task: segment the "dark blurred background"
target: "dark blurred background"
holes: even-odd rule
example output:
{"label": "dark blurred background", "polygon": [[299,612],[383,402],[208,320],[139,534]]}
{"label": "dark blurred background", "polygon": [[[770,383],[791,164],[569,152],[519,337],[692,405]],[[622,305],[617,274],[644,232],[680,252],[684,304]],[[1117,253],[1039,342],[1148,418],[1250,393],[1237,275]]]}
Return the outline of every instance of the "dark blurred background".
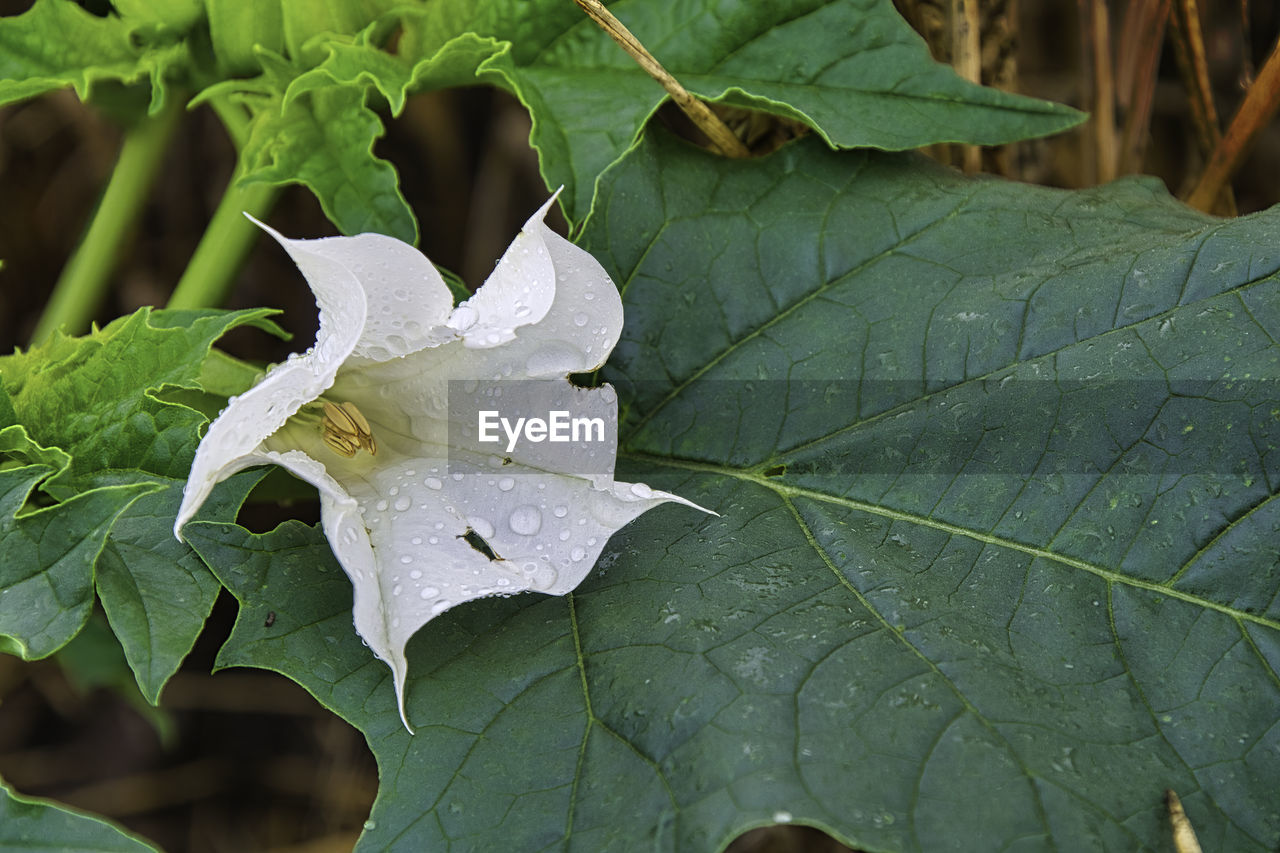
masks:
{"label": "dark blurred background", "polygon": [[[209,674],[214,655],[235,617],[235,604],[224,593],[197,648],[164,692],[160,710],[143,708],[121,673],[118,648],[99,622],[60,659],[28,664],[0,655],[0,775],[24,793],[51,797],[114,818],[172,851],[349,851],[376,793],[376,769],[361,737],[282,676],[248,669]],[[421,250],[474,286],[480,284],[525,219],[547,196],[528,143],[529,119],[518,103],[504,92],[479,88],[417,95],[376,148],[398,167],[405,196],[421,221]],[[122,134],[109,120],[82,106],[69,91],[0,109],[0,351],[25,346],[62,266],[72,252],[113,166]],[[233,169],[233,150],[214,115],[201,107],[185,117],[138,228],[129,240],[99,322],[166,301],[206,226]],[[983,82],[1091,110],[1097,103],[1096,31],[1081,25],[1082,15],[1109,7],[1101,0],[991,0],[980,3]],[[1124,31],[1125,2],[1109,3],[1113,60],[1137,50],[1163,49],[1149,87],[1150,129],[1129,169],[1158,175],[1174,193],[1186,193],[1206,161],[1194,138],[1188,95],[1168,39]],[[1222,0],[1200,9],[1214,102],[1224,129],[1280,31],[1280,4]],[[232,333],[224,345],[240,357],[268,362],[309,345],[315,330],[315,304],[292,264],[271,240],[261,239],[251,254],[226,308],[271,306],[285,310],[281,323],[296,336],[292,345],[246,329]],[[1012,179],[1065,187],[1091,186],[1101,176],[1096,118],[1070,134],[981,152],[982,168]],[[1233,181],[1234,205],[1242,214],[1280,201],[1280,128],[1269,122]],[[756,829],[734,843],[733,853],[826,853],[845,849],[805,826]],[[336,233],[305,189],[286,189],[269,220],[287,236],[314,237]],[[953,0],[897,0],[901,12],[927,37],[936,58],[951,61]],[[930,155],[959,166],[966,162],[961,146],[935,146]],[[31,3],[0,0],[0,16],[21,13]],[[1134,107],[1122,97],[1115,108],[1119,127]],[[286,513],[315,521],[315,507],[303,504]],[[251,520],[261,530],[279,519],[267,512]],[[682,123],[664,112],[662,119],[678,129]]]}

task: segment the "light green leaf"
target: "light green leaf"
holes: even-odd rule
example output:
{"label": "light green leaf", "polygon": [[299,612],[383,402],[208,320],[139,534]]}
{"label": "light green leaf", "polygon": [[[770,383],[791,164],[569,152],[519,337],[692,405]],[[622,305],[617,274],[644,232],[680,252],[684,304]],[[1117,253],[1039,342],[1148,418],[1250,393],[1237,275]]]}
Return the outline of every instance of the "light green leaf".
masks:
{"label": "light green leaf", "polygon": [[130,37],[132,23],[112,15],[97,17],[70,0],[37,0],[34,6],[22,15],[0,19],[0,104],[15,102],[68,86],[73,87],[81,100],[89,100],[100,83],[145,84],[150,90],[149,114],[155,115],[163,108],[168,92],[167,73],[189,60],[185,42],[159,43],[153,46],[135,44]]}
{"label": "light green leaf", "polygon": [[[12,397],[13,419],[45,446],[54,448],[64,460],[24,458],[44,464],[28,467],[28,477],[14,483],[13,499],[19,508],[32,484],[53,473],[41,489],[62,502],[37,514],[52,531],[55,518],[89,527],[94,534],[56,564],[50,543],[23,559],[5,563],[21,576],[50,577],[41,607],[0,607],[0,613],[34,623],[51,619],[61,628],[39,646],[45,655],[67,641],[82,626],[91,606],[94,585],[145,697],[152,702],[194,644],[219,590],[217,582],[190,549],[173,539],[172,527],[204,416],[188,407],[159,400],[154,394],[162,388],[199,389],[198,378],[213,340],[237,325],[255,325],[278,332],[266,318],[272,312],[152,311],[144,309],[82,339],[58,335],[43,346],[0,359],[0,375]],[[209,518],[233,518],[256,474],[219,496]],[[22,518],[13,532],[15,549],[32,536],[33,520]],[[61,545],[79,540],[62,531]]]}
{"label": "light green leaf", "polygon": [[54,849],[71,853],[155,853],[156,849],[142,840],[105,821],[47,801],[23,797],[0,781],[0,846],[8,853],[45,853]]}
{"label": "light green leaf", "polygon": [[111,0],[111,4],[124,22],[134,31],[162,38],[173,38],[188,32],[205,14],[203,0]]}
{"label": "light green leaf", "polygon": [[306,186],[316,195],[327,217],[345,234],[377,232],[415,243],[418,225],[398,188],[398,178],[392,165],[372,155],[373,144],[385,132],[380,119],[365,103],[364,86],[336,85],[313,89],[285,103],[277,96],[255,106],[255,119],[241,157],[247,168],[243,181],[277,184],[299,183]]}
{"label": "light green leaf", "polygon": [[415,89],[433,89],[474,84],[476,68],[484,61],[507,50],[509,46],[494,39],[465,33],[451,40],[430,56],[413,63],[399,54],[388,53],[380,47],[375,27],[370,27],[350,42],[334,38],[324,43],[329,56],[317,67],[298,76],[289,85],[285,103],[305,92],[339,83],[347,85],[373,85],[387,101],[393,115],[399,115],[409,93]]}
{"label": "light green leaf", "polygon": [[228,75],[249,74],[261,68],[255,53],[255,47],[260,47],[270,52],[280,53],[284,46],[283,14],[281,0],[205,0],[213,50],[220,65]]}
{"label": "light green leaf", "polygon": [[[610,3],[611,10],[688,90],[711,100],[768,111],[810,124],[835,147],[869,146],[897,151],[944,141],[996,144],[1059,132],[1083,120],[1083,115],[1066,107],[970,84],[931,59],[923,41],[894,10],[891,0],[812,0],[739,4],[637,0]],[[571,220],[584,220],[590,208],[597,176],[625,152],[666,93],[573,4],[550,0],[439,0],[424,7],[421,16],[407,18],[399,53],[408,60],[430,56],[453,37],[469,32],[510,42],[510,51],[496,54],[477,68],[478,77],[511,89],[534,114],[532,139],[548,186],[566,185],[562,201]]]}

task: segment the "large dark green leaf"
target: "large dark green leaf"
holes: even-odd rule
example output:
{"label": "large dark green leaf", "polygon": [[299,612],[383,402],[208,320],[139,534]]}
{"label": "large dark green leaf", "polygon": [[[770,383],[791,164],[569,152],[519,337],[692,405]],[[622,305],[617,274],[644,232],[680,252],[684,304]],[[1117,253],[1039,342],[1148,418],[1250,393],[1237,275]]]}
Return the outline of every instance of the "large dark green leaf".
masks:
{"label": "large dark green leaf", "polygon": [[449,849],[715,850],[750,825],[787,820],[822,826],[863,849],[1164,849],[1163,789],[1178,790],[1202,838],[1222,850],[1273,850],[1279,841],[1280,591],[1279,540],[1280,212],[1221,223],[1187,210],[1146,179],[1075,194],[960,176],[912,156],[831,153],[818,141],[793,146],[760,163],[730,163],[655,137],[609,173],[585,240],[625,290],[627,329],[606,373],[627,406],[621,478],[648,482],[720,511],[718,520],[668,506],[646,514],[613,537],[593,575],[570,597],[480,601],[435,620],[411,642],[408,705],[416,736],[399,727],[388,672],[362,647],[349,622],[350,590],[317,531],[292,524],[260,537],[228,524],[191,524],[191,542],[243,604],[221,662],[284,671],[365,732],[378,759],[383,787],[362,846]]}
{"label": "large dark green leaf", "polygon": [[[897,151],[943,141],[995,144],[1058,132],[1079,122],[1084,116],[1069,108],[970,84],[931,59],[923,41],[899,16],[890,0],[778,0],[744,3],[619,0],[608,7],[687,89],[707,98],[775,113],[809,124],[835,147],[869,146]],[[549,186],[566,185],[562,199],[571,220],[582,220],[589,212],[598,175],[629,147],[666,92],[573,4],[556,0],[438,0],[424,6],[420,16],[409,18],[399,51],[409,59],[428,58],[455,38],[491,36],[509,44],[478,66],[479,76],[513,90],[534,115],[532,138]],[[418,75],[423,85],[434,85],[429,73]]]}

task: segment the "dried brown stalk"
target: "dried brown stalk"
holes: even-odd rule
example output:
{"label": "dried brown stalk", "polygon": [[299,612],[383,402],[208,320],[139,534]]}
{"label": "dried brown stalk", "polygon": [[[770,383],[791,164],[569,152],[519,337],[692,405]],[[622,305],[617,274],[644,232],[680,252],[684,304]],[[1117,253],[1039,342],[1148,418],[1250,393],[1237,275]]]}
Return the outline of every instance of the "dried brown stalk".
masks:
{"label": "dried brown stalk", "polygon": [[1208,164],[1187,201],[1190,206],[1203,211],[1209,211],[1222,189],[1232,177],[1252,148],[1259,134],[1280,107],[1280,41],[1278,41],[1245,96],[1244,100],[1223,137],[1215,148]]}
{"label": "dried brown stalk", "polygon": [[1197,0],[1176,0],[1172,10],[1173,33],[1177,59],[1188,93],[1193,121],[1195,125],[1197,143],[1203,156],[1208,158],[1221,137],[1220,126],[1212,94],[1202,29],[1199,16]]}
{"label": "dried brown stalk", "polygon": [[707,137],[715,148],[723,155],[736,158],[750,157],[750,151],[703,102],[691,94],[674,78],[627,28],[598,0],[574,0],[578,5],[607,33],[651,76],[662,85],[676,104]]}
{"label": "dried brown stalk", "polygon": [[1106,0],[1084,0],[1088,5],[1089,25],[1088,30],[1092,37],[1090,47],[1093,61],[1094,97],[1093,117],[1095,152],[1097,167],[1097,181],[1105,183],[1115,178],[1118,163],[1115,118],[1115,84],[1111,56],[1110,24]]}
{"label": "dried brown stalk", "polygon": [[[1188,98],[1197,149],[1206,162],[1220,141],[1222,134],[1210,83],[1207,59],[1197,0],[1174,0],[1170,11],[1171,35],[1178,67]],[[1211,212],[1228,216],[1237,215],[1234,194],[1230,185],[1225,184]],[[1190,190],[1191,183],[1182,192]]]}
{"label": "dried brown stalk", "polygon": [[1165,791],[1165,799],[1169,814],[1171,824],[1174,846],[1176,853],[1202,853],[1197,837],[1177,795],[1171,788]]}
{"label": "dried brown stalk", "polygon": [[1125,60],[1127,88],[1122,95],[1127,107],[1120,151],[1120,174],[1141,172],[1148,136],[1156,83],[1156,78],[1169,10],[1170,0],[1137,0],[1129,5],[1130,16],[1136,22],[1132,33],[1125,32],[1133,41],[1121,44],[1121,55]]}
{"label": "dried brown stalk", "polygon": [[[981,41],[981,24],[978,0],[951,0],[950,18],[952,38],[952,64],[960,77],[976,84],[981,84],[982,68]],[[962,148],[964,172],[973,173],[981,170],[981,149],[975,145],[966,145]]]}

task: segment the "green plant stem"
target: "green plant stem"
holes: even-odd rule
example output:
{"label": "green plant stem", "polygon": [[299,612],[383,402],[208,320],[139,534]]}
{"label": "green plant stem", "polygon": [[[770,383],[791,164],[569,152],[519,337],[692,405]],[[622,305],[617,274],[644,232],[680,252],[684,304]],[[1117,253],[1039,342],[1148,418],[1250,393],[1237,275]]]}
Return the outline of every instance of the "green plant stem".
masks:
{"label": "green plant stem", "polygon": [[117,263],[124,238],[136,221],[163,160],[163,155],[183,111],[174,98],[174,102],[155,118],[145,118],[127,132],[116,165],[83,239],[64,268],[32,337],[32,343],[41,343],[61,327],[73,335],[84,332],[98,307]]}
{"label": "green plant stem", "polygon": [[222,305],[244,258],[260,233],[243,213],[261,217],[269,211],[279,193],[279,187],[263,184],[237,185],[242,169],[238,167],[195,252],[166,307],[171,308],[189,308],[216,307]]}
{"label": "green plant stem", "polygon": [[[273,205],[281,188],[266,184],[239,184],[246,166],[240,159],[228,186],[190,262],[167,304],[167,308],[188,308],[217,307],[224,303],[236,273],[260,232],[243,214],[247,213],[259,218],[265,217]],[[238,152],[243,150],[249,131],[249,118],[242,106],[215,98],[210,104],[222,121]]]}

